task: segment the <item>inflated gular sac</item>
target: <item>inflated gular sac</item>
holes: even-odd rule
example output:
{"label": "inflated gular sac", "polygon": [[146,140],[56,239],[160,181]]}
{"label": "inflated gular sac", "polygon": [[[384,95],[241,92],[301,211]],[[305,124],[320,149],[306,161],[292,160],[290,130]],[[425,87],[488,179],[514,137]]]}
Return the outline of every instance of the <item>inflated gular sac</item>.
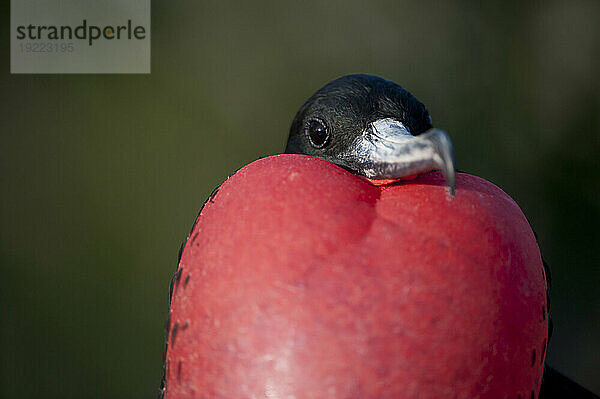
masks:
{"label": "inflated gular sac", "polygon": [[513,200],[493,184],[472,175],[457,173],[455,197],[449,195],[444,178],[436,171],[411,179],[381,186],[320,159],[302,155],[278,155],[256,161],[231,176],[204,207],[187,239],[173,286],[166,365],[166,398],[292,398],[301,399],[344,398],[528,398],[537,396],[543,371],[548,329],[545,274],[536,240],[527,220]]}

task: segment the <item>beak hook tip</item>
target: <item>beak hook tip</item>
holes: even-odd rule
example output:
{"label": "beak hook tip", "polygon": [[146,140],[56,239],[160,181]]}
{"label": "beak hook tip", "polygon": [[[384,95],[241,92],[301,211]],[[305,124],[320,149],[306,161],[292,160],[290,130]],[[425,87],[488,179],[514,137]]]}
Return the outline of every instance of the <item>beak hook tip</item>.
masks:
{"label": "beak hook tip", "polygon": [[455,198],[455,185],[450,185],[449,187],[449,191],[451,198]]}
{"label": "beak hook tip", "polygon": [[446,180],[450,196],[453,198],[455,197],[456,189],[456,181],[454,169],[449,169],[451,170],[445,171],[448,173],[443,173]]}

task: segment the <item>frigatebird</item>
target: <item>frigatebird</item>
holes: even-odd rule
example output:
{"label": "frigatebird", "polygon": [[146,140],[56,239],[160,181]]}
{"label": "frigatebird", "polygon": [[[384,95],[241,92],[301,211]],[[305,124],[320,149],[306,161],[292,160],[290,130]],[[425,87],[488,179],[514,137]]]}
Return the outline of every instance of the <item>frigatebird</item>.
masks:
{"label": "frigatebird", "polygon": [[[347,75],[324,86],[306,101],[292,121],[285,155],[266,158],[242,168],[209,196],[180,251],[178,269],[170,283],[164,379],[159,395],[169,397],[334,397],[506,397],[508,391],[516,398],[593,398],[597,396],[543,363],[553,324],[549,312],[550,271],[540,254],[529,225],[512,200],[489,182],[456,171],[452,143],[446,132],[434,127],[426,107],[400,85],[374,75]],[[468,361],[471,369],[455,362]],[[493,260],[480,257],[490,252]],[[466,215],[465,229],[459,219]]]}

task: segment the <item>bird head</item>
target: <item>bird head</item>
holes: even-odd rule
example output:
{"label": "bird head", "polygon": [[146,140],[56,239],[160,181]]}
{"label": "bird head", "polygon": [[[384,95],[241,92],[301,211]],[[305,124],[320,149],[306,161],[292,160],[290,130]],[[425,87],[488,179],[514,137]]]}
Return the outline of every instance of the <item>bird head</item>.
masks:
{"label": "bird head", "polygon": [[451,140],[443,130],[433,128],[431,119],[425,106],[409,92],[393,82],[373,75],[358,74],[344,76],[325,85],[309,98],[299,110],[292,123],[285,153],[295,153],[309,155],[324,159],[370,179],[398,179],[438,169],[442,172],[453,195],[455,183],[454,158]]}

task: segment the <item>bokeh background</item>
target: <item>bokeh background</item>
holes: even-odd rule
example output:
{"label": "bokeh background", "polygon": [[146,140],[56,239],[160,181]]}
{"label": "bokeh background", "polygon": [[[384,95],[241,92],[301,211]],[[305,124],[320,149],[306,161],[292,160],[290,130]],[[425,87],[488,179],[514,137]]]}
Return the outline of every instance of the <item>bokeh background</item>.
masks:
{"label": "bokeh background", "polygon": [[176,266],[177,252],[206,196],[234,170],[262,156],[282,152],[293,114],[309,95],[328,80],[353,72],[375,73],[402,84],[428,105],[435,124],[453,136],[459,168],[493,181],[517,200],[537,232],[541,249],[553,272],[552,311],[556,326],[548,363],[600,394],[600,86],[597,73],[600,69],[600,1],[495,2],[342,1],[318,2],[152,2],[152,73],[148,75],[13,75],[9,73],[9,6],[6,0],[0,4],[0,68],[0,263],[1,267],[0,396],[4,398],[153,398],[158,390],[161,374],[168,282]]}

